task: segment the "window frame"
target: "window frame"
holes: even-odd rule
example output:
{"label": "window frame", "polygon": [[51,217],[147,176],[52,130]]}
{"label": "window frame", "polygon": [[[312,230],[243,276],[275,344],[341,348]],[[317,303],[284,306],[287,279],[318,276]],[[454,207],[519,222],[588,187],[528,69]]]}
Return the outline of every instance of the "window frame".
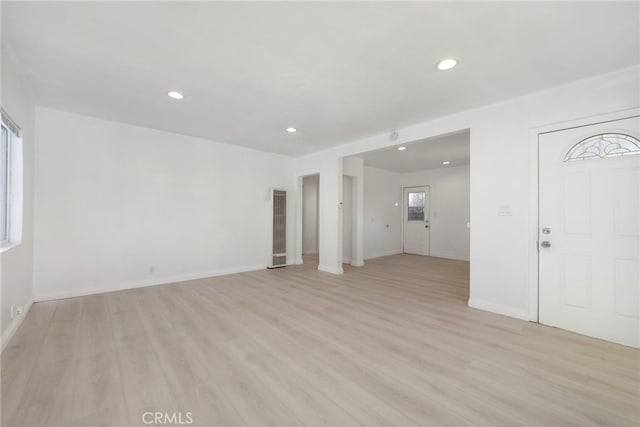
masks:
{"label": "window frame", "polygon": [[[425,212],[426,198],[426,191],[407,191],[406,209],[407,207],[406,218],[407,222],[421,222],[425,221],[426,216]],[[411,206],[411,194],[422,194],[422,219],[410,219],[411,212],[411,208],[420,208],[420,206]]]}
{"label": "window frame", "polygon": [[[640,140],[636,137],[627,133],[626,132],[605,132],[592,135],[587,137],[572,145],[566,153],[563,160],[564,163],[619,157],[640,154]],[[620,151],[614,153],[606,151],[607,146],[603,146],[603,141],[610,145],[613,143],[619,144],[614,141],[617,139],[626,140],[633,148],[631,149],[625,148],[626,152]],[[584,156],[586,149],[579,150],[585,145],[589,148],[596,147],[599,153],[590,152],[594,155],[588,156]]]}
{"label": "window frame", "polygon": [[6,205],[6,230],[4,230],[4,235],[0,236],[0,254],[18,246],[22,243],[24,219],[24,161],[23,138],[21,128],[6,112],[4,108],[0,108],[1,115],[0,120],[0,124],[3,130],[6,130],[7,134],[6,185]]}
{"label": "window frame", "polygon": [[12,193],[11,189],[12,185],[12,141],[14,133],[11,131],[10,127],[5,124],[4,121],[0,121],[0,125],[2,129],[6,130],[7,140],[6,163],[6,174],[5,178],[6,186],[6,190],[5,194],[6,200],[6,206],[4,206],[5,224],[4,236],[0,235],[0,248],[4,248],[11,245],[11,203]]}

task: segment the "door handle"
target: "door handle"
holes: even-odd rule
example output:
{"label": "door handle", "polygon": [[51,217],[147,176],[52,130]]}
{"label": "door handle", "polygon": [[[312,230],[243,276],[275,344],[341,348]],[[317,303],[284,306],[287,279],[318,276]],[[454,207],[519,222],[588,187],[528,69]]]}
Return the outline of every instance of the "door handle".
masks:
{"label": "door handle", "polygon": [[542,241],[540,244],[541,247],[545,248],[549,248],[551,247],[551,243],[548,241]]}

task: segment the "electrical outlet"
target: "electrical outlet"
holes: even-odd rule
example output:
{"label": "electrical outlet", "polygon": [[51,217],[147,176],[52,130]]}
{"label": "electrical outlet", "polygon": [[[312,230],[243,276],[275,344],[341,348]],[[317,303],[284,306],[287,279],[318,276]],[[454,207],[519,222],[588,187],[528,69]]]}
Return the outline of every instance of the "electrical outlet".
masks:
{"label": "electrical outlet", "polygon": [[17,315],[22,315],[24,311],[23,306],[18,306],[16,312]]}

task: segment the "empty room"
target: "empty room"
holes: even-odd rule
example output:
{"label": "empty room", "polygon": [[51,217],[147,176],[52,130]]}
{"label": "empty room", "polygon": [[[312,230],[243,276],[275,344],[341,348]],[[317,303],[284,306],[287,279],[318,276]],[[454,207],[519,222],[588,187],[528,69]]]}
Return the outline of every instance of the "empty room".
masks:
{"label": "empty room", "polygon": [[1,373],[0,420],[1,427],[190,425],[199,426],[640,426],[640,2],[322,2],[1,1],[0,278]]}

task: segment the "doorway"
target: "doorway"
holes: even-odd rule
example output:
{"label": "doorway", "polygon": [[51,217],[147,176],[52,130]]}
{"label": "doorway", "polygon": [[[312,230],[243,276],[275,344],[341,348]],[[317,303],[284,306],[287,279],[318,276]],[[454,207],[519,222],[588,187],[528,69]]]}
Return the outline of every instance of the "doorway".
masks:
{"label": "doorway", "polygon": [[430,190],[429,186],[420,186],[418,187],[405,187],[403,190],[403,252],[409,254],[423,255],[428,256],[430,253],[430,225],[429,221],[430,205]]}
{"label": "doorway", "polygon": [[634,347],[640,345],[640,119],[635,117],[623,119],[540,134],[538,142],[539,156],[539,243],[538,262],[539,322]]}
{"label": "doorway", "polygon": [[305,264],[309,262],[317,264],[318,260],[319,246],[319,195],[320,177],[318,173],[314,175],[304,176],[302,180],[302,253]]}
{"label": "doorway", "polygon": [[353,259],[354,249],[354,239],[353,237],[356,226],[355,193],[355,178],[348,175],[343,175],[343,200],[342,204],[343,242],[343,264],[351,264]]}

